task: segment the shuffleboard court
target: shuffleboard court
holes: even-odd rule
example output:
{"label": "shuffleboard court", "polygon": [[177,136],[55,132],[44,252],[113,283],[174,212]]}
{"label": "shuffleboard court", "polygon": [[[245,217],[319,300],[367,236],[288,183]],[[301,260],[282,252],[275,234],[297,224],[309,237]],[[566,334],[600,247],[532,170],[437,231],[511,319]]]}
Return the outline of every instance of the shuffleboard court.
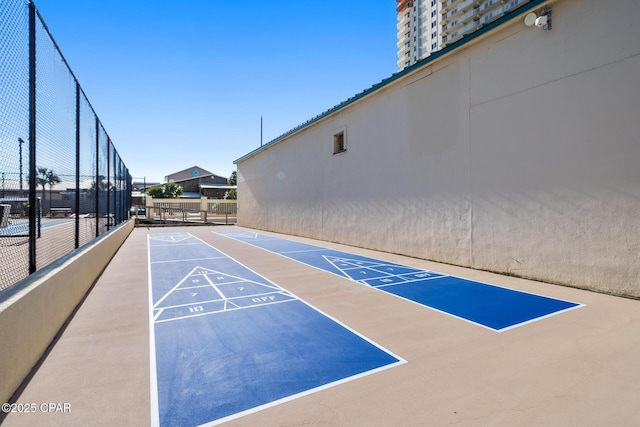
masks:
{"label": "shuffleboard court", "polygon": [[211,246],[188,233],[149,234],[148,241],[149,259],[152,423],[161,426],[184,426],[215,425],[297,397],[405,363],[402,359],[309,305],[292,294]]}
{"label": "shuffleboard court", "polygon": [[583,306],[582,304],[519,291],[412,267],[290,240],[274,236],[239,230],[216,233],[275,253],[319,269],[327,271],[362,284],[498,332],[504,331],[524,324]]}

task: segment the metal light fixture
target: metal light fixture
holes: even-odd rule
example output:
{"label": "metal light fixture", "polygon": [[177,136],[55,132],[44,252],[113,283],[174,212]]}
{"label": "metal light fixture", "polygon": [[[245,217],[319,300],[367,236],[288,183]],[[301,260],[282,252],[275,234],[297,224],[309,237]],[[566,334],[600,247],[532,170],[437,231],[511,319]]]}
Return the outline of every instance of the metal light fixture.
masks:
{"label": "metal light fixture", "polygon": [[552,9],[548,6],[541,10],[539,17],[536,13],[532,12],[526,15],[524,21],[525,25],[530,26],[535,26],[544,30],[552,30]]}

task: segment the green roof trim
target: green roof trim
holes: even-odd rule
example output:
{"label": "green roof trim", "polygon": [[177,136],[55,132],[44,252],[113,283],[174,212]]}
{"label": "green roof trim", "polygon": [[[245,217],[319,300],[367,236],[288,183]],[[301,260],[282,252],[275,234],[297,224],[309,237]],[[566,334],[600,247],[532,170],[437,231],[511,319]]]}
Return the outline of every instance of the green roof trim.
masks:
{"label": "green roof trim", "polygon": [[263,145],[255,149],[232,162],[236,164],[266,149],[289,136],[338,111],[367,96],[395,81],[427,65],[441,57],[455,50],[501,25],[515,18],[520,15],[545,3],[549,3],[551,0],[532,0],[512,10],[505,14],[501,17],[464,36],[460,39],[453,43],[408,67],[407,67],[344,101],[304,122]]}

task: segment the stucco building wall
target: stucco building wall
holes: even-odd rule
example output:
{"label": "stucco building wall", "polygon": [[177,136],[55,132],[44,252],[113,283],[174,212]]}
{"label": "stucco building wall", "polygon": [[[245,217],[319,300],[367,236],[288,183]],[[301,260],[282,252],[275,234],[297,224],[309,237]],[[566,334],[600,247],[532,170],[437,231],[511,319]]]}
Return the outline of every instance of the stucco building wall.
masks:
{"label": "stucco building wall", "polygon": [[[551,31],[525,26],[521,18],[515,19],[484,36],[388,84],[356,102],[238,161],[239,225],[321,239],[618,294],[640,297],[640,46],[640,27],[636,22],[640,12],[640,1],[559,0],[553,3],[553,27]],[[333,134],[340,129],[345,131],[347,152],[333,155]]]}

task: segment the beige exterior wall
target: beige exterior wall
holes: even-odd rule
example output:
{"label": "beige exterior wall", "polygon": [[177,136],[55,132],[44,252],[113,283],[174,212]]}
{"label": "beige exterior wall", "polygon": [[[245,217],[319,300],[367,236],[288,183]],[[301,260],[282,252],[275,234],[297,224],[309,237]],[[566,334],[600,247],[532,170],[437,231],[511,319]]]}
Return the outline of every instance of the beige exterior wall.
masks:
{"label": "beige exterior wall", "polygon": [[[550,32],[527,26],[518,18],[485,36],[270,146],[238,161],[239,225],[305,236],[617,294],[640,297],[640,50],[639,1],[559,0],[553,3],[553,28]],[[332,155],[332,137],[335,130],[346,129],[347,153]]]}

